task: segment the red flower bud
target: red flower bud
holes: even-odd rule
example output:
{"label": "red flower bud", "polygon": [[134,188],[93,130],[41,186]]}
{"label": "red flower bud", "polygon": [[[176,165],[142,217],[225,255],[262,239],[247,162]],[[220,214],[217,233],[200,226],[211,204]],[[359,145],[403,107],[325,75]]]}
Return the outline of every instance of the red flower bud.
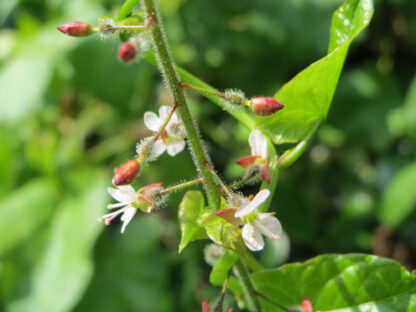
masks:
{"label": "red flower bud", "polygon": [[313,312],[313,309],[311,301],[307,298],[304,298],[303,302],[302,303],[302,307],[304,310],[304,312]]}
{"label": "red flower bud", "polygon": [[210,306],[208,302],[207,301],[203,301],[202,304],[202,312],[210,312],[211,310],[210,311]]}
{"label": "red flower bud", "polygon": [[279,102],[276,99],[268,97],[255,97],[250,100],[250,103],[253,110],[256,115],[265,116],[266,116],[270,115],[283,108],[284,106]]}
{"label": "red flower bud", "polygon": [[93,32],[93,27],[89,24],[77,21],[71,21],[73,22],[68,22],[61,25],[57,27],[58,30],[65,34],[75,37],[82,37],[91,35]]}
{"label": "red flower bud", "polygon": [[136,160],[132,160],[125,163],[120,167],[118,169],[115,173],[112,181],[115,186],[117,186],[129,184],[134,181],[135,177],[136,177],[140,170],[140,164]]}
{"label": "red flower bud", "polygon": [[134,60],[136,56],[136,50],[135,46],[129,43],[123,43],[120,47],[118,53],[120,60],[126,63],[130,62]]}

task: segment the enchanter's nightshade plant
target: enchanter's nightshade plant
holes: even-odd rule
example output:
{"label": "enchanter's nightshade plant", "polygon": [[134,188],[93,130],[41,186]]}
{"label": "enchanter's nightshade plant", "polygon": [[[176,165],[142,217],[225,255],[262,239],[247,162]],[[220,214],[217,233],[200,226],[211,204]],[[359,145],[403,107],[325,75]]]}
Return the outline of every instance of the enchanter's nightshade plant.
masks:
{"label": "enchanter's nightshade plant", "polygon": [[[198,190],[187,191],[179,205],[178,216],[181,231],[180,252],[192,241],[210,238],[222,252],[217,252],[210,279],[215,286],[222,286],[220,298],[215,304],[203,303],[204,310],[223,311],[222,300],[228,288],[236,294],[239,308],[254,311],[293,311],[310,312],[314,309],[322,311],[409,311],[416,303],[416,278],[395,262],[367,255],[323,255],[302,264],[288,265],[274,269],[264,270],[261,263],[249,252],[266,249],[262,235],[277,240],[283,228],[273,213],[268,213],[280,171],[290,166],[303,154],[327,116],[336,87],[350,44],[369,23],[373,12],[372,0],[347,0],[333,15],[328,54],[298,74],[271,97],[246,97],[243,91],[232,89],[220,92],[177,66],[173,60],[155,0],[142,0],[142,6],[138,8],[139,0],[127,0],[115,18],[101,17],[96,28],[80,22],[65,23],[57,28],[69,36],[85,36],[96,33],[103,39],[118,36],[122,44],[119,57],[126,62],[141,56],[160,69],[166,87],[171,93],[173,100],[172,106],[160,106],[159,116],[152,112],[145,112],[144,123],[154,134],[141,140],[137,147],[137,156],[120,167],[116,172],[112,181],[118,188],[108,188],[109,194],[119,202],[108,207],[119,209],[101,217],[108,224],[121,214],[122,233],[139,209],[150,214],[165,201],[169,193],[202,184],[205,194]],[[201,137],[195,118],[191,115],[184,89],[196,91],[218,105],[251,131],[249,139],[252,154],[237,161],[246,171],[246,175],[228,183],[218,174]],[[149,184],[136,192],[131,185],[143,169],[141,164],[154,160],[166,150],[171,157],[184,150],[186,138],[198,176],[195,179],[164,188],[162,183]],[[263,180],[254,198],[246,197],[238,191],[259,181]],[[273,207],[278,207],[279,198],[274,198]],[[151,50],[142,49],[149,41]]]}

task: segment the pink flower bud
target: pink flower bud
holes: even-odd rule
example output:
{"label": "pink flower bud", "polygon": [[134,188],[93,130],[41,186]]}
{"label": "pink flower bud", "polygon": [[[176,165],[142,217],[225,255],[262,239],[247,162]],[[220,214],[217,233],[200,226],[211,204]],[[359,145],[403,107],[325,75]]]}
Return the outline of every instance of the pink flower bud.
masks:
{"label": "pink flower bud", "polygon": [[129,43],[123,43],[120,47],[118,53],[120,60],[126,63],[130,62],[134,60],[136,56],[136,50],[135,46]]}
{"label": "pink flower bud", "polygon": [[265,163],[260,167],[260,171],[262,179],[263,180],[267,183],[270,184],[270,174],[268,168],[267,163]]}
{"label": "pink flower bud", "polygon": [[304,298],[303,302],[302,303],[302,307],[304,310],[304,312],[313,312],[313,309],[311,301],[307,298]]}
{"label": "pink flower bud", "polygon": [[119,167],[115,173],[112,181],[115,186],[125,185],[129,184],[134,181],[135,177],[136,177],[140,170],[140,164],[136,160],[132,160],[125,163],[120,167]]}
{"label": "pink flower bud", "polygon": [[207,301],[203,301],[202,304],[202,312],[210,312],[211,310],[210,311],[210,306],[208,302]]}
{"label": "pink flower bud", "polygon": [[93,27],[89,24],[77,21],[71,21],[73,22],[68,22],[61,25],[57,27],[58,30],[65,34],[75,37],[82,37],[91,35],[93,32]]}
{"label": "pink flower bud", "polygon": [[266,116],[270,115],[283,108],[284,106],[279,102],[276,99],[268,97],[255,97],[250,100],[250,103],[253,110],[256,115],[265,116]]}

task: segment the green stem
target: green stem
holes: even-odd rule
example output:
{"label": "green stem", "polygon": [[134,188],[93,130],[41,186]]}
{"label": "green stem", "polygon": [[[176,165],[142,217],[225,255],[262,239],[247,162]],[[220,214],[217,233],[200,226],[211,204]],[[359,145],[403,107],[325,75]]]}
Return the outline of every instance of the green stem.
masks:
{"label": "green stem", "polygon": [[207,95],[211,95],[219,97],[225,100],[231,100],[241,104],[244,105],[250,106],[249,101],[246,100],[242,98],[237,95],[228,95],[221,92],[215,90],[211,90],[203,88],[187,83],[182,83],[179,85],[183,88],[187,88],[195,91],[205,96]]}
{"label": "green stem", "polygon": [[198,179],[193,180],[179,184],[166,188],[160,193],[162,195],[171,192],[183,189],[203,182],[203,180],[202,178],[198,178]]}
{"label": "green stem", "polygon": [[292,164],[300,157],[311,142],[315,134],[319,128],[322,122],[322,120],[318,122],[317,123],[314,128],[310,131],[304,140],[299,143],[293,148],[287,151],[279,158],[278,163],[279,167],[284,168],[288,167]]}
{"label": "green stem", "polygon": [[233,268],[233,270],[243,289],[243,290],[248,307],[251,312],[260,312],[261,308],[258,301],[256,297],[256,291],[255,291],[248,273],[247,269],[245,265],[240,258],[236,263]]}
{"label": "green stem", "polygon": [[218,209],[220,205],[220,194],[216,186],[214,179],[206,165],[209,164],[209,157],[205,151],[198,134],[198,131],[190,113],[182,88],[181,89],[179,79],[175,69],[173,60],[169,52],[164,33],[163,28],[160,22],[159,15],[154,0],[144,0],[144,8],[147,15],[152,18],[153,22],[150,32],[154,49],[158,64],[165,81],[173,96],[174,100],[178,107],[178,112],[184,124],[191,149],[194,156],[193,158],[196,168],[203,179],[209,206],[214,209]]}

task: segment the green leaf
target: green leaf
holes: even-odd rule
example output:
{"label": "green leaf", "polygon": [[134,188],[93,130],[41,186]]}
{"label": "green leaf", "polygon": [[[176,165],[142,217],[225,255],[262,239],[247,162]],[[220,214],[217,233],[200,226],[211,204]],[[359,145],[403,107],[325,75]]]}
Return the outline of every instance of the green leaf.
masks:
{"label": "green leaf", "polygon": [[[12,60],[0,69],[0,121],[16,122],[39,107],[42,102],[42,97],[50,81],[52,73],[52,61],[46,57],[29,55],[18,57]],[[20,89],[20,92],[15,91],[17,87]]]}
{"label": "green leaf", "polygon": [[138,4],[141,1],[139,0],[126,0],[120,9],[118,13],[117,20],[121,20],[127,17]]}
{"label": "green leaf", "polygon": [[347,0],[333,15],[329,48],[329,54],[320,60],[312,64],[287,83],[275,94],[275,98],[285,105],[284,109],[275,114],[265,117],[258,117],[256,122],[258,127],[268,133],[276,144],[302,141],[316,124],[326,118],[337,84],[349,47],[352,41],[369,23],[373,13],[372,0]]}
{"label": "green leaf", "polygon": [[209,277],[210,281],[213,285],[220,286],[222,286],[228,274],[228,273],[239,258],[238,254],[230,250],[225,250],[225,252],[218,261],[213,268],[211,272]]}
{"label": "green leaf", "polygon": [[179,252],[181,252],[190,242],[195,240],[207,238],[204,228],[199,225],[197,221],[198,217],[202,214],[205,204],[204,203],[204,198],[203,194],[199,191],[188,191],[184,196],[181,202],[179,207],[178,214],[180,224],[181,236],[181,241],[179,247]]}
{"label": "green leaf", "polygon": [[393,228],[399,225],[413,212],[416,207],[416,194],[415,190],[416,180],[416,161],[401,170],[394,178],[393,180],[387,188],[383,196],[381,204],[380,216],[381,222],[385,225]]}
{"label": "green leaf", "polygon": [[47,180],[40,179],[29,182],[7,197],[0,201],[0,250],[2,254],[7,252],[11,248],[12,248],[28,239],[32,234],[36,230],[50,218],[54,211],[54,207],[58,200],[58,193],[56,187]]}
{"label": "green leaf", "polygon": [[91,276],[93,268],[92,259],[92,249],[97,236],[102,228],[102,224],[96,220],[103,211],[107,197],[105,193],[106,178],[102,173],[85,170],[73,174],[73,180],[78,182],[79,189],[73,192],[72,196],[64,199],[52,223],[48,241],[42,257],[35,267],[27,295],[10,303],[8,311],[14,312],[37,311],[51,311],[58,312],[69,311],[79,300],[84,291]]}
{"label": "green leaf", "polygon": [[[305,297],[309,298],[313,305],[314,311],[341,311],[345,312],[366,311],[383,311],[398,312],[413,311],[416,307],[416,275],[410,273],[398,263],[392,260],[364,254],[350,254],[348,255],[322,255],[303,263],[289,264],[273,270],[266,270],[252,274],[252,279],[256,289],[266,297],[286,307],[291,307],[300,305]],[[265,300],[261,300],[266,311],[282,311],[275,306]]]}
{"label": "green leaf", "polygon": [[[226,250],[224,254],[218,261],[213,268],[210,274],[209,278],[211,283],[216,286],[223,286],[224,283],[230,271],[239,258],[240,256],[236,253],[230,250]],[[236,296],[241,295],[242,291],[239,283],[237,279],[232,276],[230,276],[228,288],[233,291]]]}

